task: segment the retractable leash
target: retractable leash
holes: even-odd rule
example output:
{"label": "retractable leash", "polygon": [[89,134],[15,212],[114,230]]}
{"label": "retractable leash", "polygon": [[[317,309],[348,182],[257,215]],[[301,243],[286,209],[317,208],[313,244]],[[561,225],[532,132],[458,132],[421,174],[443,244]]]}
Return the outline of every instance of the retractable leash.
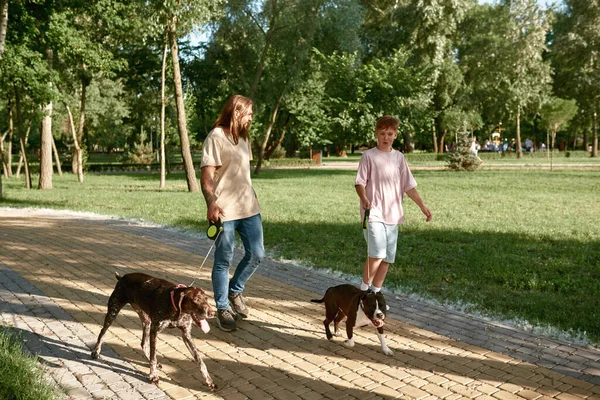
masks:
{"label": "retractable leash", "polygon": [[[196,275],[197,276],[205,263],[217,240],[223,230],[222,222],[221,218],[218,218],[217,222],[213,222],[209,220],[209,226],[207,230],[207,237],[213,241],[213,242],[206,255],[202,263],[198,269]],[[189,286],[192,286],[196,279],[195,277]]]}

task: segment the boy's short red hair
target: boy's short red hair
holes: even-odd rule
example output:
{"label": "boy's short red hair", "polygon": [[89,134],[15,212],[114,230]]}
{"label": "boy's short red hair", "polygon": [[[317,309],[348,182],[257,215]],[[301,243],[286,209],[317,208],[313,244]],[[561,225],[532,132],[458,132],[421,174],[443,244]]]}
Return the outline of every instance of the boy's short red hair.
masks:
{"label": "boy's short red hair", "polygon": [[377,121],[376,126],[375,128],[376,132],[380,130],[391,128],[397,131],[399,126],[399,119],[393,116],[389,115],[387,115],[380,117]]}

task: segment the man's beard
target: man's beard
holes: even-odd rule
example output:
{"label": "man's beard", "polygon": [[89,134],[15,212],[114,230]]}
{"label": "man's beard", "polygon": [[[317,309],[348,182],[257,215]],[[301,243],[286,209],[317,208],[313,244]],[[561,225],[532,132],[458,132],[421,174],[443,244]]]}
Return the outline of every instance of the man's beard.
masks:
{"label": "man's beard", "polygon": [[244,125],[240,125],[239,129],[239,133],[238,133],[240,137],[244,137],[245,138],[249,137],[249,133],[250,123],[248,123]]}

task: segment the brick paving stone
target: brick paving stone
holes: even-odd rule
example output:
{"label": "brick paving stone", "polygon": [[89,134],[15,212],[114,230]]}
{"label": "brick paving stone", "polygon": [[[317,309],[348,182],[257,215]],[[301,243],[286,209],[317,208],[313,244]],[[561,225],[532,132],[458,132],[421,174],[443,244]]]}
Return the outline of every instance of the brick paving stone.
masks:
{"label": "brick paving stone", "polygon": [[408,398],[419,399],[424,398],[428,396],[427,392],[417,388],[410,385],[406,385],[397,389],[397,391],[403,395],[410,397]]}
{"label": "brick paving stone", "polygon": [[[197,271],[211,243],[202,235],[130,221],[76,213],[60,213],[42,210],[13,210],[0,208],[0,323],[30,335],[27,348],[47,363],[51,379],[78,398],[90,399],[102,392],[115,399],[218,399],[266,398],[339,399],[441,398],[448,400],[463,398],[492,399],[516,398],[535,399],[600,398],[600,351],[594,348],[569,344],[463,314],[436,305],[426,304],[386,292],[386,299],[391,308],[385,336],[395,355],[389,358],[382,354],[372,329],[357,329],[355,347],[346,349],[339,337],[334,342],[326,341],[322,325],[323,309],[307,302],[322,295],[327,287],[348,281],[346,277],[333,276],[323,272],[266,259],[244,293],[253,312],[235,333],[224,333],[214,326],[207,335],[195,329],[193,335],[211,374],[222,389],[212,394],[205,386],[196,366],[177,332],[164,331],[159,335],[158,354],[163,367],[159,387],[147,383],[148,364],[140,348],[141,326],[136,314],[129,307],[125,307],[106,336],[101,360],[91,360],[89,354],[102,324],[107,300],[115,284],[114,272],[142,271],[177,282],[189,283],[193,275],[198,285],[211,294],[210,267]],[[241,259],[241,254],[236,254],[234,263]]]}

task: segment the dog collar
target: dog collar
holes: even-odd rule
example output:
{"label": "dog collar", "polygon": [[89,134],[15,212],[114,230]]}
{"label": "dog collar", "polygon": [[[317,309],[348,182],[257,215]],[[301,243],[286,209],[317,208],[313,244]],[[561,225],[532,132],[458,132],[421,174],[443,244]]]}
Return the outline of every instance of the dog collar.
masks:
{"label": "dog collar", "polygon": [[178,310],[177,306],[174,300],[174,293],[176,289],[185,288],[188,286],[181,284],[177,284],[170,293],[170,296],[173,307],[175,310],[176,311]]}

